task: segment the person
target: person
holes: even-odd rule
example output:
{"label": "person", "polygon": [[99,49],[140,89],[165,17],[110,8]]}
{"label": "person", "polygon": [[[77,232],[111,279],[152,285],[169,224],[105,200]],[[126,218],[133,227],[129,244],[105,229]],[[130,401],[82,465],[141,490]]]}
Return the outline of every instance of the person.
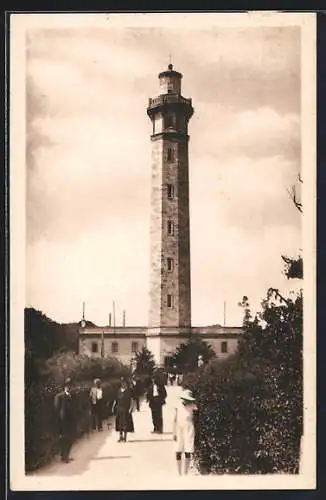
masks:
{"label": "person", "polygon": [[92,426],[93,430],[99,429],[97,430],[102,432],[103,428],[102,424],[103,418],[103,390],[101,384],[101,380],[98,378],[94,380],[94,384],[90,391],[91,415],[92,413]]}
{"label": "person", "polygon": [[118,442],[127,442],[127,432],[134,432],[134,427],[132,415],[133,404],[132,393],[130,387],[128,387],[127,381],[123,376],[121,379],[120,387],[113,405],[113,410],[116,414],[116,431],[119,432],[119,437]]}
{"label": "person", "polygon": [[64,390],[59,393],[55,396],[54,404],[58,419],[59,432],[60,436],[61,454],[61,460],[66,463],[67,463],[72,459],[69,457],[75,434],[76,423],[75,414],[75,402],[71,391],[72,389],[72,382],[71,378],[66,378],[64,386]]}
{"label": "person", "polygon": [[139,412],[140,410],[140,396],[141,394],[140,381],[136,376],[134,373],[131,380],[132,392],[132,396],[136,406],[137,411]]}
{"label": "person", "polygon": [[182,455],[185,454],[185,461],[184,472],[187,476],[190,464],[191,455],[194,451],[195,428],[194,425],[194,412],[198,409],[195,403],[195,399],[192,395],[191,391],[187,389],[183,389],[175,407],[173,438],[175,442],[175,447],[177,466],[179,475],[182,475]]}
{"label": "person", "polygon": [[147,392],[147,400],[151,409],[153,425],[153,429],[152,433],[156,433],[163,434],[163,412],[162,408],[165,402],[167,395],[166,389],[164,385],[159,381],[158,377],[153,377],[152,383]]}

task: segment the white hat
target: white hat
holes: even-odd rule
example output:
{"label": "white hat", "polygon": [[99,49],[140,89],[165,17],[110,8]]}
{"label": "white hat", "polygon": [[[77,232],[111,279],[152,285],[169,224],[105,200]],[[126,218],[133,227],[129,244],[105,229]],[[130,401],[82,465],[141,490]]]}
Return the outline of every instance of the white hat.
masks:
{"label": "white hat", "polygon": [[191,391],[187,389],[184,389],[181,394],[180,397],[182,399],[188,401],[195,401],[195,399],[192,395]]}

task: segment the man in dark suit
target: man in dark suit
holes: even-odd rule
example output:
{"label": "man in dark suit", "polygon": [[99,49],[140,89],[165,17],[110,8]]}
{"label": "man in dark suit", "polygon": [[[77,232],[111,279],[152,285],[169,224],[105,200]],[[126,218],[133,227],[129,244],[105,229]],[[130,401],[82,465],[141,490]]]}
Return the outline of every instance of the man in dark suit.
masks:
{"label": "man in dark suit", "polygon": [[72,382],[70,378],[66,378],[65,383],[64,390],[56,395],[54,403],[58,419],[60,437],[61,451],[61,458],[63,462],[68,463],[70,460],[69,456],[75,435],[75,428],[76,424],[75,415],[75,405],[74,398],[71,392],[72,386]]}
{"label": "man in dark suit", "polygon": [[162,434],[163,432],[163,413],[162,408],[165,403],[166,398],[167,394],[165,387],[158,377],[153,377],[152,383],[147,392],[147,400],[151,409],[152,415],[152,419],[154,428],[152,432]]}
{"label": "man in dark suit", "polygon": [[140,405],[141,387],[141,383],[138,377],[134,374],[132,377],[131,382],[132,396],[134,401],[136,405],[136,408],[139,413],[140,409]]}

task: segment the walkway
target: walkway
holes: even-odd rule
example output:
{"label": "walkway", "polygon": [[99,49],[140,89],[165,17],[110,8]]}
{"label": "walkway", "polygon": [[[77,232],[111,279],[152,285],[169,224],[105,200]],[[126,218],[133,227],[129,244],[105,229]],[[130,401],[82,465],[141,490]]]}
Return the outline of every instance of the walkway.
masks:
{"label": "walkway", "polygon": [[35,489],[103,489],[107,490],[122,489],[162,489],[169,483],[177,481],[186,481],[195,474],[194,470],[189,471],[189,476],[183,478],[178,476],[175,462],[172,429],[173,431],[173,412],[174,404],[180,391],[180,387],[168,387],[167,403],[163,408],[164,431],[162,435],[152,434],[151,411],[144,401],[139,412],[133,412],[135,432],[128,435],[128,443],[117,443],[118,436],[114,429],[106,429],[101,433],[95,432],[88,436],[81,439],[74,445],[71,455],[74,459],[68,464],[64,464],[58,459],[53,463],[30,475],[29,480]]}
{"label": "walkway", "polygon": [[172,430],[173,426],[173,407],[180,391],[180,387],[167,387],[168,393],[167,403],[164,407],[164,435],[151,434],[152,426],[150,411],[146,403],[142,404],[141,411],[133,413],[135,428],[135,433],[129,435],[129,441],[125,443],[117,443],[117,433],[112,429],[105,428],[103,432],[95,432],[80,439],[74,446],[72,450],[73,461],[68,464],[64,464],[58,459],[53,463],[31,475],[26,476],[20,489],[33,491],[38,490],[44,491],[55,490],[105,490],[203,490],[236,489],[298,489],[305,487],[304,477],[282,476],[271,476],[261,477],[244,475],[240,476],[218,475],[200,476],[192,469],[188,476],[178,476],[175,463]]}

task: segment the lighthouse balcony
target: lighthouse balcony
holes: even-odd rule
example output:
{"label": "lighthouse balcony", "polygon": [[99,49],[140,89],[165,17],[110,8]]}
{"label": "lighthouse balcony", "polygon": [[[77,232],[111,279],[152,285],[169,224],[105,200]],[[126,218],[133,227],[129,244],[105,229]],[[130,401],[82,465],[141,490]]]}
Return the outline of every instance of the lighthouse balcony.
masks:
{"label": "lighthouse balcony", "polygon": [[147,113],[150,117],[154,114],[162,110],[167,107],[182,106],[185,110],[185,111],[189,118],[193,115],[192,99],[188,99],[183,97],[179,94],[170,94],[166,94],[160,95],[154,98],[149,98],[149,104],[147,109]]}

